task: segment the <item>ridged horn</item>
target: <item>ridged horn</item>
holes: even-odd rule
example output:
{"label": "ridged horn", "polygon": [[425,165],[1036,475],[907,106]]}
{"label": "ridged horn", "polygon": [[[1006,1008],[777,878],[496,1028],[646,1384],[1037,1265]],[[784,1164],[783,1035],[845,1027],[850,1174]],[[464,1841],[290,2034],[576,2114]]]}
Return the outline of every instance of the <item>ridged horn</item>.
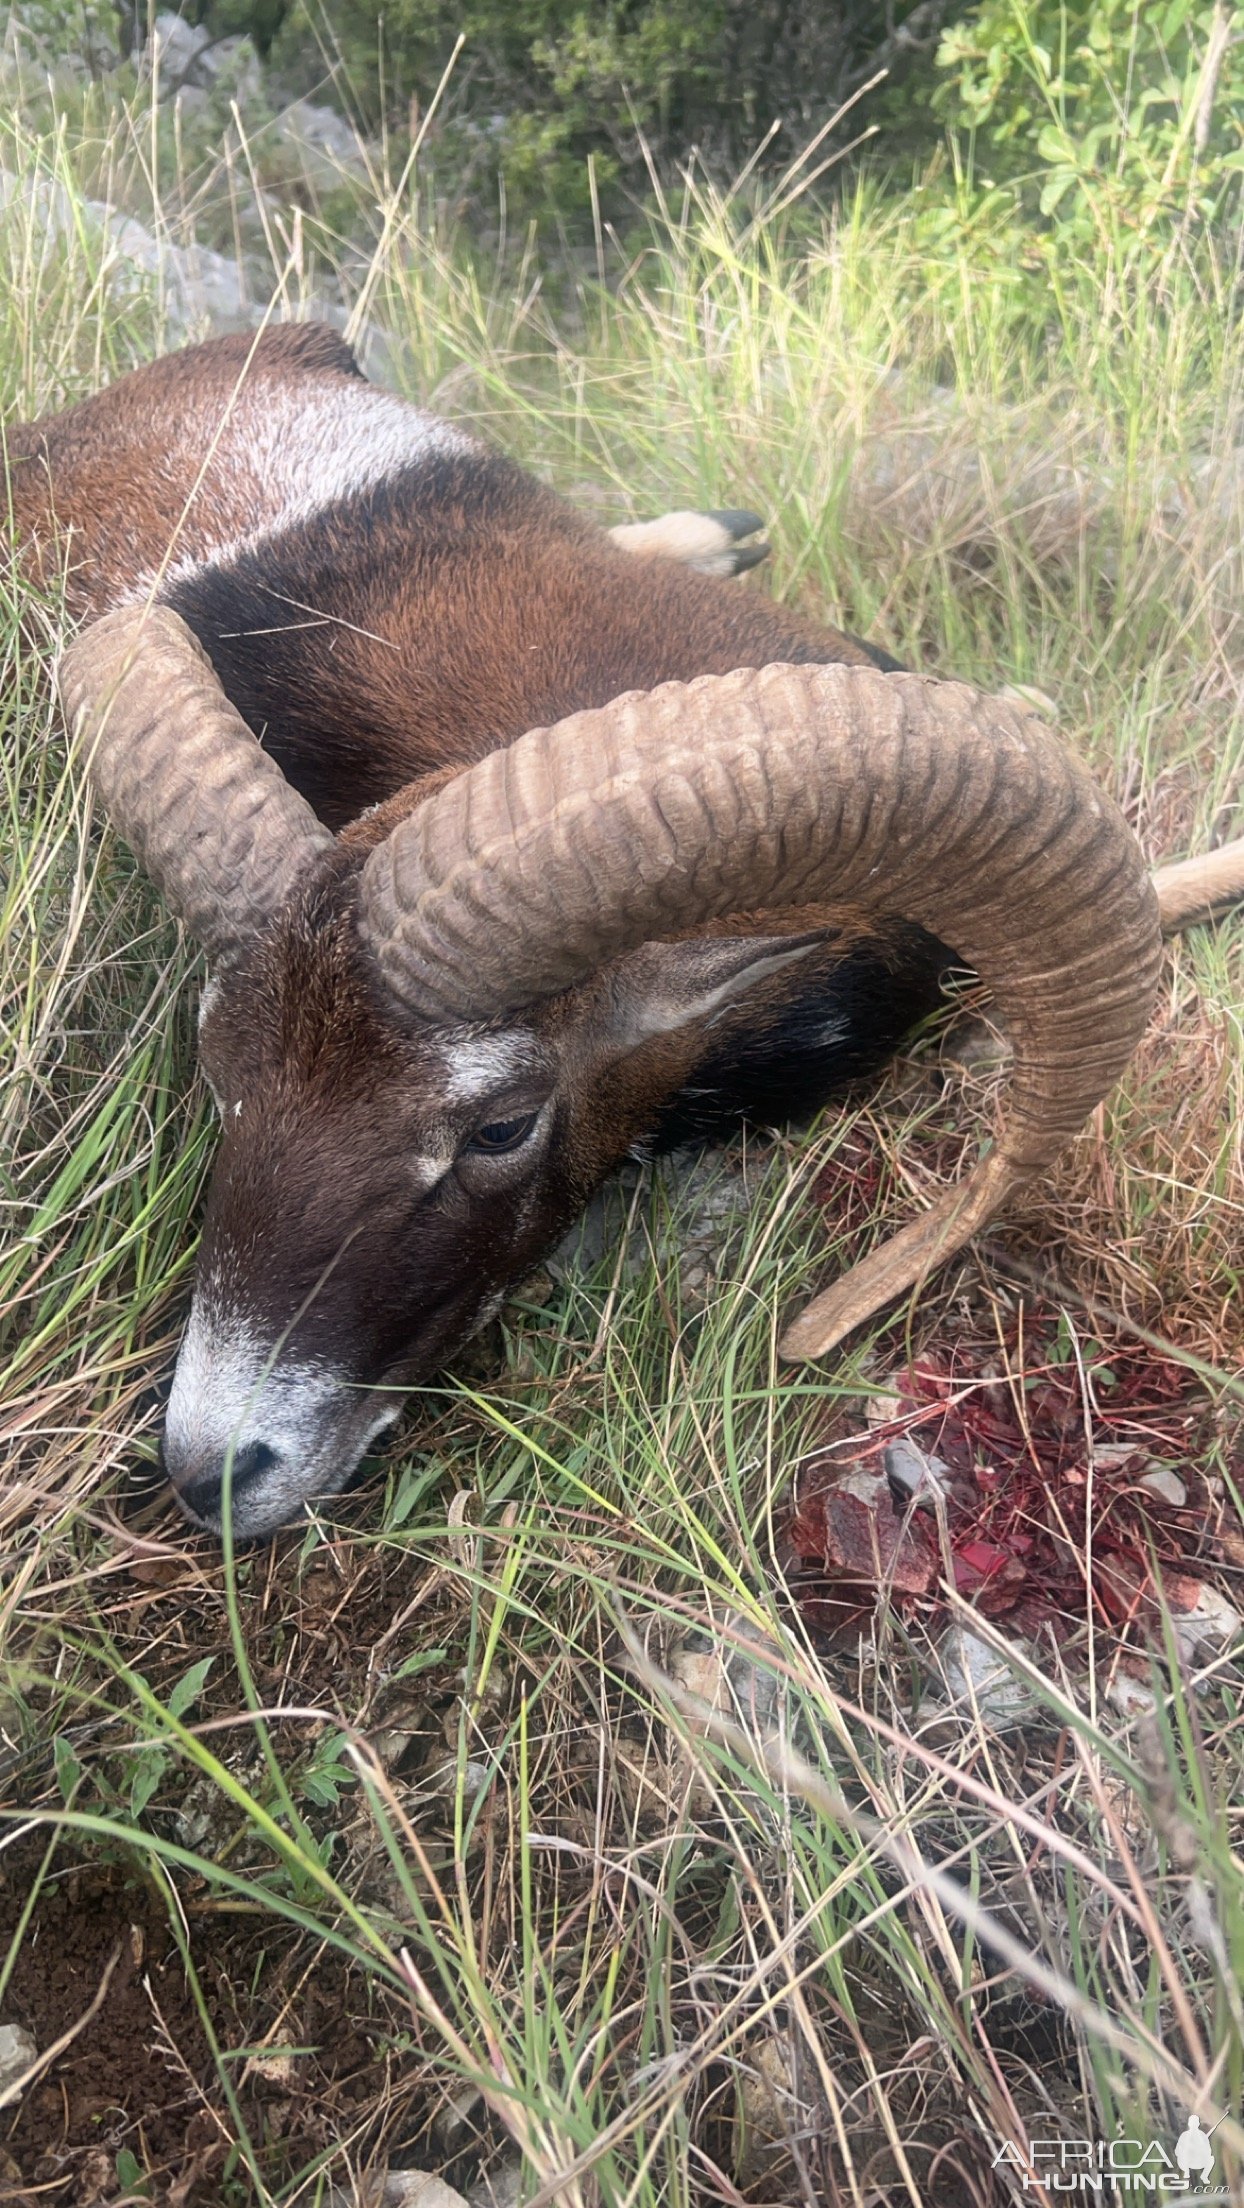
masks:
{"label": "ridged horn", "polygon": [[117,609],[89,626],[64,650],[58,670],[58,687],[68,725],[110,819],[171,907],[214,960],[227,957],[270,919],[309,860],[333,841],[303,798],[292,788],[228,699],[201,645],[180,617],[167,607]]}
{"label": "ridged horn", "polygon": [[413,1013],[434,1020],[486,1019],[577,983],[611,956],[730,913],[831,901],[914,920],[952,947],[986,982],[1015,1051],[995,1148],[957,1188],[815,1300],[783,1337],[787,1356],[817,1357],[948,1258],[1059,1151],[1121,1072],[1145,1027],[1156,985],[1160,950],[1157,904],[1136,841],[1116,808],[1055,736],[1025,710],[950,683],[842,666],[772,667],[629,694],[494,753],[430,798],[367,859],[362,882],[362,926],[389,987]]}

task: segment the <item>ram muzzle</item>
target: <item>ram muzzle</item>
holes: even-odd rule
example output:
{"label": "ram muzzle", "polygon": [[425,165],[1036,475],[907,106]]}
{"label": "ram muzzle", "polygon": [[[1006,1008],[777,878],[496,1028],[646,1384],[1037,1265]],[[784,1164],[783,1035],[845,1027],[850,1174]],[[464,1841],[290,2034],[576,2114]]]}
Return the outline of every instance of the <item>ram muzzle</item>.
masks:
{"label": "ram muzzle", "polygon": [[[774,666],[633,694],[526,736],[437,789],[369,853],[353,886],[350,927],[385,1021],[413,1047],[468,1028],[506,1028],[528,1009],[587,987],[609,960],[740,913],[833,905],[917,923],[980,974],[1014,1050],[993,1147],[951,1191],[819,1295],[786,1329],[783,1353],[813,1359],[927,1277],[1051,1161],[1120,1074],[1145,1027],[1161,950],[1156,900],[1135,840],[1116,808],[1062,743],[1025,710],[950,682],[830,665]],[[205,657],[175,614],[159,609],[108,615],[67,650],[61,691],[109,813],[171,905],[226,970],[275,934],[332,841],[227,701]],[[234,1513],[240,1531],[262,1532],[346,1481],[387,1403],[347,1416],[345,1402],[365,1381],[324,1350],[295,1420],[296,1332],[275,1330],[235,1453],[247,1499]],[[195,1308],[173,1390],[176,1415],[210,1382],[211,1354]],[[514,1250],[491,1251],[490,1298],[540,1254],[516,1225]],[[262,1271],[267,1259],[259,1236],[231,1262]],[[201,1456],[195,1476],[201,1501],[221,1469]],[[438,1358],[456,1346],[441,1329]]]}

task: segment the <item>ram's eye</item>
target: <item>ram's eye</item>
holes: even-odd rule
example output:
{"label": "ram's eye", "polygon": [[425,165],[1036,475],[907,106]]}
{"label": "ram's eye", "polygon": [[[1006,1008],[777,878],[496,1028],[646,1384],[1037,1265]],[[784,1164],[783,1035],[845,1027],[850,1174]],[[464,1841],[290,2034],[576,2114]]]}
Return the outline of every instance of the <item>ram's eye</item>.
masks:
{"label": "ram's eye", "polygon": [[466,1153],[497,1155],[515,1150],[527,1140],[535,1128],[539,1115],[538,1111],[486,1124],[478,1128],[463,1147]]}

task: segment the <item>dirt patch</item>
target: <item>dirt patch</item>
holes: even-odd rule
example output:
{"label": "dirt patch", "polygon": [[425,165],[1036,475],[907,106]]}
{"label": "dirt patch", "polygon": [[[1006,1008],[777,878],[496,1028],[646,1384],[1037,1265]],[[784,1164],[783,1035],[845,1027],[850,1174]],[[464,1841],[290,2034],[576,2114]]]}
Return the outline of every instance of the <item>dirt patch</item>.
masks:
{"label": "dirt patch", "polygon": [[[161,1895],[122,1864],[56,1864],[40,1893],[5,1992],[2,2015],[30,2030],[41,2053],[81,2024],[59,2061],[0,2120],[0,2201],[52,2201],[83,2208],[124,2195],[126,2173],[140,2172],[149,2195],[172,2208],[218,2208],[235,2129],[200,2010]],[[186,1899],[192,1963],[211,2030],[226,2050],[256,2045],[276,2026],[273,2059],[249,2066],[237,2055],[231,2064],[240,2111],[263,2166],[274,2182],[344,2134],[384,2082],[370,2024],[368,1988],[328,1955],[317,1960],[313,1996],[298,2005],[299,2053],[291,2057],[280,2043],[280,2020],[308,1958],[307,1946],[267,1919],[260,1939],[247,1919],[199,1913],[192,1893]],[[0,1943],[10,1943],[45,1851],[29,1842],[7,1853],[0,1893]],[[239,1987],[254,1988],[244,2021],[234,2009]]]}
{"label": "dirt patch", "polygon": [[[182,1756],[150,1747],[151,1730],[117,1678],[116,1662],[132,1668],[166,1704],[192,1676],[193,1698],[176,1705],[192,1725],[222,1724],[210,1742],[235,1779],[267,1801],[267,1779],[233,1656],[219,1551],[168,1526],[162,1491],[154,1509],[140,1498],[117,1537],[134,1541],[134,1556],[112,1554],[91,1590],[94,1623],[106,1634],[111,1657],[83,1655],[83,1674],[100,1692],[90,1718],[55,1701],[56,1629],[34,1621],[27,1648],[30,1705],[48,1711],[39,1735],[15,1751],[2,1788],[10,1816],[61,1810],[66,1779],[47,1744],[58,1733],[80,1773],[74,1801],[256,1880],[253,1899],[229,1897],[209,1876],[178,1865],[171,1900],[135,1848],[75,1835],[62,1840],[24,1930],[21,1915],[45,1860],[46,1829],[0,1851],[0,1958],[17,1943],[0,2017],[31,2032],[40,2053],[82,2024],[56,2063],[0,2119],[0,2200],[78,2208],[125,2198],[127,2184],[166,2208],[217,2208],[254,2190],[236,2155],[239,2114],[266,2185],[274,2191],[345,2142],[360,2165],[381,2140],[427,2154],[428,2105],[438,2105],[404,2000],[362,1967],[261,1904],[273,1857],[227,1792]],[[441,1704],[456,1711],[459,1690],[446,1663],[418,1676],[416,1701],[394,1676],[411,1655],[452,1639],[467,1599],[410,1555],[345,1535],[298,1567],[298,1535],[239,1557],[237,1597],[252,1680],[263,1705],[323,1712],[316,1720],[271,1720],[271,1737],[312,1835],[351,1884],[384,1877],[355,1786],[333,1757],[336,1722],[359,1723],[412,1753],[445,1755]],[[366,1524],[376,1500],[365,1493],[347,1505]],[[106,1979],[98,2011],[81,2024]]]}
{"label": "dirt patch", "polygon": [[[5,2116],[4,2143],[15,2167],[7,2176],[53,2192],[96,2177],[83,2163],[88,2152],[101,2176],[106,2162],[115,2181],[116,2157],[127,2146],[143,2169],[179,2172],[220,2137],[212,2112],[210,2051],[162,1902],[150,1891],[110,1866],[84,1865],[52,1874],[39,1898],[4,1996],[5,2018],[26,2025],[41,2052],[77,2025],[104,1988],[97,2013],[84,2025],[57,2064]],[[8,1856],[0,1898],[0,1939],[11,1940],[43,1850],[29,1847]]]}

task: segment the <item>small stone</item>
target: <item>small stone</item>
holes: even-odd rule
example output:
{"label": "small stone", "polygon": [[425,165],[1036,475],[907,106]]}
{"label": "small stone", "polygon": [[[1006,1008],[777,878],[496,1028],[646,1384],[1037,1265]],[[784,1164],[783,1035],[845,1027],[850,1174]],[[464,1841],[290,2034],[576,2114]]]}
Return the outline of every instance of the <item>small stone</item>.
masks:
{"label": "small stone", "polygon": [[105,2149],[95,2148],[87,2151],[78,2165],[76,2173],[76,2208],[94,2208],[110,2193],[115,2193],[115,2165],[113,2156]]}
{"label": "small stone", "polygon": [[1138,1453],[1135,1443],[1095,1443],[1093,1451],[1093,1462],[1098,1469],[1114,1471],[1122,1468],[1134,1459]]}
{"label": "small stone", "polygon": [[0,2024],[0,2092],[8,2092],[37,2059],[38,2049],[33,2037],[23,2026]]}
{"label": "small stone", "polygon": [[944,1636],[939,1652],[946,1683],[957,1709],[978,1709],[983,1719],[1000,1730],[1031,1718],[1038,1706],[1032,1689],[1024,1679],[1015,1675],[997,1650],[971,1631],[955,1626]]}
{"label": "small stone", "polygon": [[456,2153],[462,2144],[464,2136],[483,2103],[482,2093],[477,2087],[467,2086],[447,2101],[436,2116],[434,2127],[438,2143],[447,2153]]}
{"label": "small stone", "polygon": [[868,1398],[865,1405],[865,1419],[867,1427],[872,1430],[897,1420],[902,1415],[903,1403],[899,1393],[888,1389]]}
{"label": "small stone", "polygon": [[889,1484],[884,1472],[858,1463],[840,1474],[834,1483],[832,1493],[852,1496],[874,1510],[884,1507],[889,1501]]}
{"label": "small stone", "polygon": [[720,1637],[695,1636],[672,1654],[669,1667],[672,1678],[713,1712],[723,1712],[759,1740],[771,1739],[778,1723],[782,1653],[778,1645],[738,1613],[729,1612],[723,1617]]}
{"label": "small stone", "polygon": [[468,2196],[469,2208],[519,2208],[523,2190],[522,2166],[520,2161],[515,2160],[503,2164],[476,2182]]}
{"label": "small stone", "polygon": [[[695,1631],[667,1658],[670,1677],[712,1715],[720,1715],[741,1728],[752,1740],[762,1744],[774,1741],[780,1730],[782,1653],[777,1643],[760,1631],[753,1620],[728,1610],[717,1627]],[[688,1785],[688,1803],[694,1814],[708,1811],[712,1797],[700,1758],[677,1741],[673,1744],[673,1768],[679,1782]],[[697,1711],[689,1708],[682,1713],[695,1732],[701,1730]]]}
{"label": "small stone", "polygon": [[436,2175],[416,2172],[391,2172],[386,2179],[381,2208],[467,2208],[464,2197]]}
{"label": "small stone", "polygon": [[739,2096],[743,2121],[740,2133],[741,2152],[735,2165],[735,2181],[751,2190],[774,2176],[775,2168],[788,2159],[790,2138],[808,2135],[812,2111],[805,2105],[799,2089],[793,2047],[781,2036],[770,2036],[744,2051],[739,2077]]}
{"label": "small stone", "polygon": [[[899,1594],[927,1594],[937,1577],[938,1559],[922,1522],[913,1521],[904,1507],[897,1507],[887,1473],[856,1464],[816,1498],[824,1527],[816,1559],[834,1576],[871,1585],[886,1585]],[[811,1550],[801,1551],[809,1561]]]}
{"label": "small stone", "polygon": [[146,74],[157,75],[160,96],[169,97],[196,76],[196,65],[203,50],[211,44],[211,33],[202,25],[191,25],[173,11],[162,11],[156,15],[144,59]]}
{"label": "small stone", "polygon": [[272,2046],[257,2052],[246,2063],[240,2082],[247,2083],[253,2078],[280,2090],[291,2093],[298,2084],[298,2053],[291,2046]]}
{"label": "small stone", "polygon": [[947,1493],[951,1479],[950,1467],[938,1457],[925,1454],[909,1436],[899,1436],[884,1448],[882,1460],[888,1484],[901,1503],[912,1497],[923,1508],[935,1508],[937,1495]]}
{"label": "small stone", "polygon": [[214,1779],[205,1774],[192,1782],[175,1811],[173,1820],[175,1835],[180,1844],[192,1852],[214,1854],[216,1845],[222,1843],[228,1825],[229,1802]]}
{"label": "small stone", "polygon": [[395,1725],[381,1728],[370,1735],[370,1745],[377,1758],[386,1771],[391,1772],[409,1750],[418,1736],[406,1727]]}
{"label": "small stone", "polygon": [[1142,1716],[1152,1715],[1156,1707],[1156,1697],[1153,1690],[1148,1684],[1125,1673],[1118,1673],[1107,1688],[1107,1699],[1118,1714],[1127,1720]]}
{"label": "small stone", "polygon": [[1183,1508],[1187,1501],[1187,1489],[1183,1480],[1168,1466],[1156,1464],[1139,1477],[1138,1485],[1149,1493],[1160,1498],[1176,1508]]}
{"label": "small stone", "polygon": [[1171,1621],[1181,1656],[1188,1663],[1214,1656],[1236,1639],[1244,1628],[1244,1621],[1231,1603],[1213,1586],[1206,1584],[1201,1587],[1195,1607],[1187,1612],[1171,1612]]}
{"label": "small stone", "polygon": [[[637,1179],[637,1169],[628,1166],[598,1190],[546,1263],[558,1284],[589,1276],[607,1256],[616,1257],[628,1231],[628,1217]],[[628,1247],[625,1269],[633,1278],[643,1261],[638,1247],[632,1255]]]}
{"label": "small stone", "polygon": [[334,2187],[327,2197],[325,2208],[469,2208],[464,2196],[433,2174],[413,2171],[390,2171],[362,2179],[354,2190]]}

